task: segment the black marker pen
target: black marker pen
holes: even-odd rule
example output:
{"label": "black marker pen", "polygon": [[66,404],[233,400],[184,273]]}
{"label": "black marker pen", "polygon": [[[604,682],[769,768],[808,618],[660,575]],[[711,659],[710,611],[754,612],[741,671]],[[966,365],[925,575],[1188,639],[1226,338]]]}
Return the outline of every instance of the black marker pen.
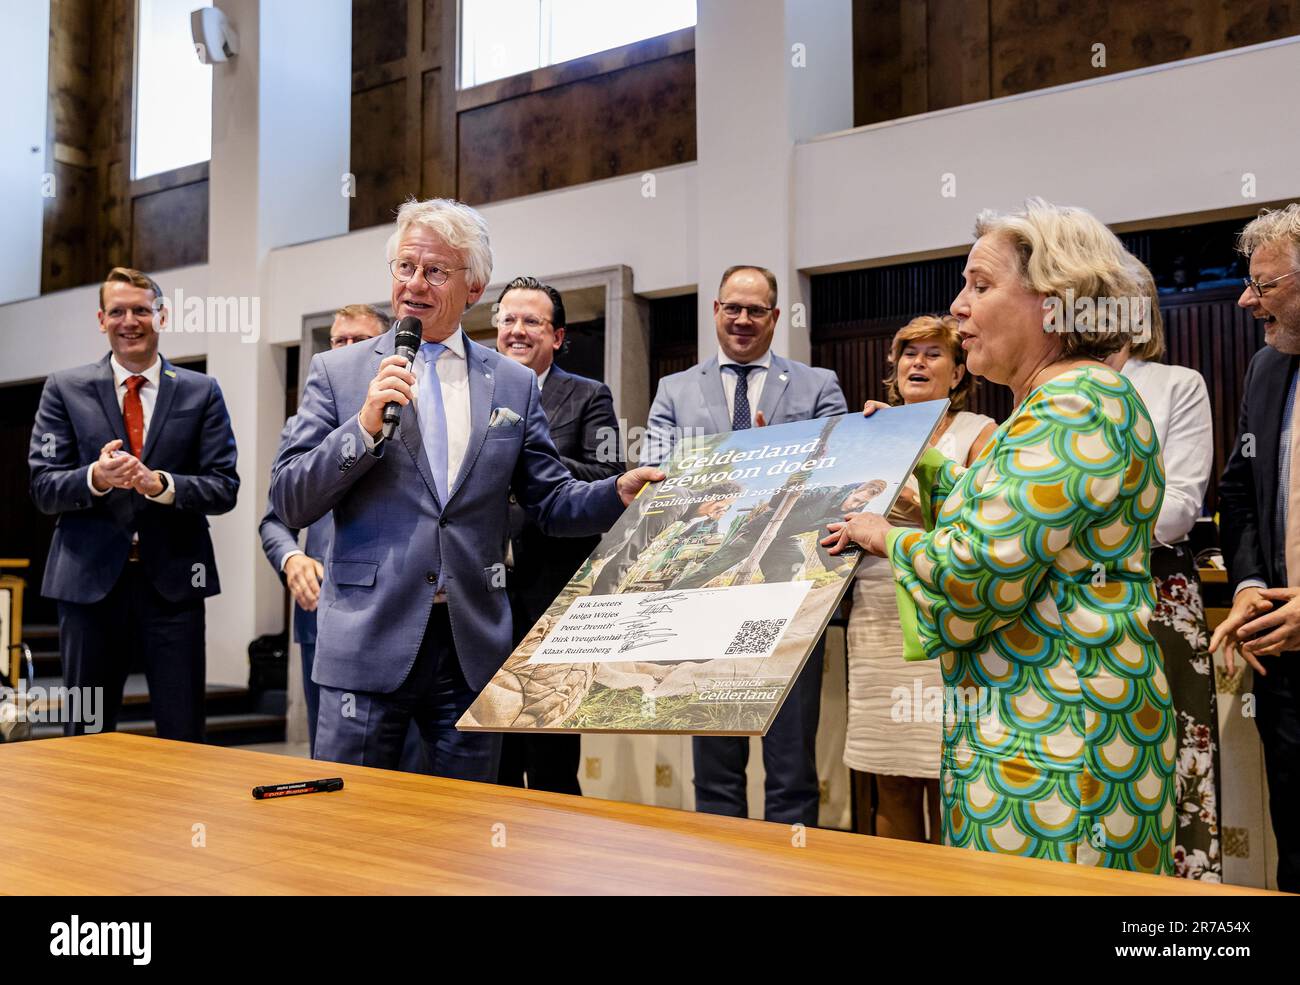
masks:
{"label": "black marker pen", "polygon": [[286,784],[253,787],[252,794],[255,799],[263,799],[319,792],[333,792],[343,789],[343,778],[327,778]]}

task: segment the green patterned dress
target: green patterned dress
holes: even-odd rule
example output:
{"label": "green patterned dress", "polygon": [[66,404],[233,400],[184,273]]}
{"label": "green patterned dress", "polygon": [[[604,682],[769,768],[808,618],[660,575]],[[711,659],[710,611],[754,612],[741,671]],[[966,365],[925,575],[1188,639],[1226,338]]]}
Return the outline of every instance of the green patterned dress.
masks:
{"label": "green patterned dress", "polygon": [[1032,392],[967,470],[928,450],[917,470],[927,531],[894,528],[887,539],[911,659],[940,658],[948,699],[942,756],[943,833],[945,845],[1160,874],[1172,872],[1176,731],[1160,652],[1148,628],[1156,603],[1149,563],[1152,530],[1161,505],[1164,483],[1157,438],[1142,401],[1125,377],[1100,366],[1067,371]]}

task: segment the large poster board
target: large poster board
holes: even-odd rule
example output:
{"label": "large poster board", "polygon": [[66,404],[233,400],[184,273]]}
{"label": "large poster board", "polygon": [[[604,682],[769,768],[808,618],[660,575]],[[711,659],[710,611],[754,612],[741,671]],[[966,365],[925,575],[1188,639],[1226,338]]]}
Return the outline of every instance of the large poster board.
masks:
{"label": "large poster board", "polygon": [[948,406],[941,400],[878,411],[870,417],[854,414],[682,440],[662,466],[668,478],[645,489],[610,531],[460,720],[457,727],[470,730],[553,732],[636,732],[735,735],[764,734],[850,583],[860,555],[854,550],[833,558],[819,544],[827,524],[857,510],[887,514]]}

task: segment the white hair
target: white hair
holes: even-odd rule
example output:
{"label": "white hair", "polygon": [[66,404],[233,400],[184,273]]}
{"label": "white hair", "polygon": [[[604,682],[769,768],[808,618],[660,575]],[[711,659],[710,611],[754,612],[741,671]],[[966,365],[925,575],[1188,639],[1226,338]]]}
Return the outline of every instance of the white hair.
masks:
{"label": "white hair", "polygon": [[1261,246],[1288,242],[1296,257],[1300,257],[1300,203],[1292,202],[1283,209],[1275,210],[1263,209],[1258,217],[1253,220],[1240,232],[1237,250],[1248,257]]}
{"label": "white hair", "polygon": [[434,233],[450,247],[460,252],[467,269],[467,281],[472,291],[486,287],[491,277],[493,262],[486,221],[478,211],[455,200],[438,198],[421,201],[411,198],[400,207],[396,219],[396,228],[387,243],[386,252],[389,262],[395,257],[401,239],[412,226],[422,226]]}

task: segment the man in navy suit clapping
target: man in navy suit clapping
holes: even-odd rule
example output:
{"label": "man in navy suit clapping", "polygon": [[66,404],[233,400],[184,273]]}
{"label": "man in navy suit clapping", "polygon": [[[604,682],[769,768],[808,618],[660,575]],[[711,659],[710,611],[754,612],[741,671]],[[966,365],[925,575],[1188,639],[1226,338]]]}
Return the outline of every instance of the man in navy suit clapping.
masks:
{"label": "man in navy suit clapping", "polygon": [[[115,729],[127,674],[136,663],[144,667],[159,737],[202,742],[204,734],[205,652],[205,598],[220,591],[206,516],[232,510],[239,486],[235,441],[221,391],[214,378],[175,366],[158,355],[159,332],[168,317],[159,286],[142,272],[114,267],[101,286],[98,320],[112,351],[98,362],[53,374],[46,380],[32,434],[29,457],[31,497],[42,512],[59,516],[42,585],[42,595],[57,600],[64,683],[68,688],[103,688],[103,728]],[[83,733],[90,722],[68,722],[68,734]]]}

